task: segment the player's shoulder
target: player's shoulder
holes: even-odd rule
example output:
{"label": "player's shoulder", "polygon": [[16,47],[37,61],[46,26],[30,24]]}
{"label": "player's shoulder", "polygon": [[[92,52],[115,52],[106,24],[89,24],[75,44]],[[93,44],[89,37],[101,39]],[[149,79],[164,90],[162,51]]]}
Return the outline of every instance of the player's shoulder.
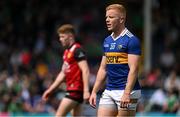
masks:
{"label": "player's shoulder", "polygon": [[109,36],[106,36],[104,40],[107,40],[111,38],[111,35],[107,35]]}
{"label": "player's shoulder", "polygon": [[80,48],[81,50],[81,47],[82,49],[81,44],[77,43],[74,43],[69,50],[71,52],[73,52]]}
{"label": "player's shoulder", "polygon": [[139,40],[138,37],[131,32],[127,29],[124,35],[124,39],[125,38],[132,41],[138,41]]}
{"label": "player's shoulder", "polygon": [[109,35],[105,37],[104,40],[105,44],[107,41],[107,43],[111,41],[112,39],[112,37],[113,36]]}
{"label": "player's shoulder", "polygon": [[77,42],[74,44],[76,48],[81,48],[82,47],[80,43]]}
{"label": "player's shoulder", "polygon": [[128,39],[136,38],[136,37],[132,32],[127,29],[125,29],[124,34],[124,36],[130,38]]}
{"label": "player's shoulder", "polygon": [[76,43],[74,44],[75,46],[74,50],[77,51],[84,51],[84,50],[81,44],[80,43]]}

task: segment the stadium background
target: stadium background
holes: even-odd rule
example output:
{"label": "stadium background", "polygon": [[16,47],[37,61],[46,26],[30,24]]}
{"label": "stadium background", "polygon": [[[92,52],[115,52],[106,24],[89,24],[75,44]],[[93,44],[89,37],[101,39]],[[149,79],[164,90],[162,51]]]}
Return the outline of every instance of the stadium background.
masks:
{"label": "stadium background", "polygon": [[[0,112],[0,116],[50,115],[53,115],[58,105],[60,100],[64,94],[65,85],[61,85],[59,89],[58,89],[47,103],[41,102],[41,96],[43,92],[55,78],[60,69],[62,62],[62,54],[63,50],[58,41],[56,30],[58,26],[64,23],[71,23],[75,25],[77,30],[77,40],[81,43],[86,50],[91,71],[90,86],[92,87],[94,82],[96,73],[101,59],[102,51],[101,47],[103,40],[108,34],[105,23],[105,8],[108,4],[115,3],[123,3],[127,9],[127,25],[128,29],[139,37],[142,43],[142,49],[144,53],[146,49],[145,42],[144,24],[145,26],[144,4],[145,0],[71,0],[5,0],[1,0],[0,3]],[[142,86],[142,96],[137,111],[138,111],[137,116],[156,115],[162,116],[170,114],[173,115],[180,115],[179,95],[180,87],[180,63],[177,61],[180,61],[180,12],[180,6],[179,8],[180,1],[176,0],[151,0],[151,13],[152,20],[150,25],[151,27],[151,35],[150,58],[151,68],[148,70],[144,70],[145,63],[144,58],[145,52],[142,56],[141,71],[139,75],[139,79]],[[94,110],[86,104],[84,104],[84,115],[95,115],[95,110]]]}

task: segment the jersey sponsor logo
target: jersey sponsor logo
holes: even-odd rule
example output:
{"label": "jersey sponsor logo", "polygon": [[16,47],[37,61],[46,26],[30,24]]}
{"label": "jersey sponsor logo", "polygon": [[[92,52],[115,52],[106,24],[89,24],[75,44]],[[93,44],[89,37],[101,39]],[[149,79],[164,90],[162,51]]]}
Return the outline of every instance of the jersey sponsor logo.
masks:
{"label": "jersey sponsor logo", "polygon": [[111,52],[107,52],[106,54],[105,52],[106,58],[106,63],[109,64],[123,64],[128,63],[128,58],[127,53],[123,53]]}

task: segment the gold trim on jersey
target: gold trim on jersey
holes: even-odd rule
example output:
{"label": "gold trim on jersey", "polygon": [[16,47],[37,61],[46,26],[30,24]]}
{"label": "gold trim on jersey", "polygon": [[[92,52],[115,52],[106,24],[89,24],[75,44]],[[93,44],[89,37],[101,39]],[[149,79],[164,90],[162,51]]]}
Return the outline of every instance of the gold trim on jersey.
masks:
{"label": "gold trim on jersey", "polygon": [[105,53],[106,57],[106,63],[109,64],[123,64],[128,63],[128,54],[127,53],[123,53],[122,51],[122,53],[118,52],[107,52]]}

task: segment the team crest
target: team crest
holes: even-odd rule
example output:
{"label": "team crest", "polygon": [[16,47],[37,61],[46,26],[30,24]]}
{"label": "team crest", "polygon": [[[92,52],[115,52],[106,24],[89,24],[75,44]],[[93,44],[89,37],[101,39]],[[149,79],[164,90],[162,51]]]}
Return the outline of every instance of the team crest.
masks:
{"label": "team crest", "polygon": [[118,49],[120,50],[124,47],[122,45],[118,45]]}
{"label": "team crest", "polygon": [[72,53],[68,53],[67,58],[70,58],[72,55]]}

